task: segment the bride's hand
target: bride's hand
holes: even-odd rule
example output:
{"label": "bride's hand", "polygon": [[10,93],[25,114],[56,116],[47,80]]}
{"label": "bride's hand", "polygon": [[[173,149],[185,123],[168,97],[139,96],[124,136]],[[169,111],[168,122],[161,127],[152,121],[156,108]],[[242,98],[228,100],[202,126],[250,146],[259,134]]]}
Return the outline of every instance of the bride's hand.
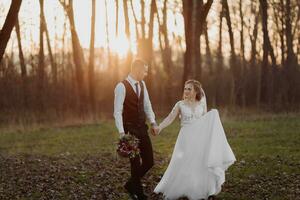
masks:
{"label": "bride's hand", "polygon": [[159,135],[161,131],[162,130],[160,126],[158,126],[157,134],[155,135]]}

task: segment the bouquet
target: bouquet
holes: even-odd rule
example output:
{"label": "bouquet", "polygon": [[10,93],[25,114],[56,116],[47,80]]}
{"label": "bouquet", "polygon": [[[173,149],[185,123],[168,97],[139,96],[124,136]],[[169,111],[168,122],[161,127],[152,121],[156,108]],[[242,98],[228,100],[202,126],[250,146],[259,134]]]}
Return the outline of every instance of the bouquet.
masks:
{"label": "bouquet", "polygon": [[140,154],[140,150],[138,146],[139,140],[134,136],[130,134],[126,134],[126,135],[119,139],[118,143],[117,144],[117,153],[122,157],[126,157],[133,158],[139,155]]}

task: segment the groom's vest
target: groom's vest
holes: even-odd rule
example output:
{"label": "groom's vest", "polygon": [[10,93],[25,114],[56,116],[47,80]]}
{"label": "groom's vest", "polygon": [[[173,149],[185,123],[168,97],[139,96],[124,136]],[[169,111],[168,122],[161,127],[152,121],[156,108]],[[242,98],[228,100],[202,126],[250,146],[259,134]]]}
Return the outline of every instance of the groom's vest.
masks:
{"label": "groom's vest", "polygon": [[144,86],[142,82],[139,82],[141,90],[139,98],[136,93],[133,89],[129,82],[126,80],[124,80],[123,83],[125,87],[126,91],[126,95],[125,98],[123,105],[123,115],[122,113],[123,118],[123,122],[124,126],[129,125],[133,125],[140,126],[145,124],[146,119],[144,109]]}

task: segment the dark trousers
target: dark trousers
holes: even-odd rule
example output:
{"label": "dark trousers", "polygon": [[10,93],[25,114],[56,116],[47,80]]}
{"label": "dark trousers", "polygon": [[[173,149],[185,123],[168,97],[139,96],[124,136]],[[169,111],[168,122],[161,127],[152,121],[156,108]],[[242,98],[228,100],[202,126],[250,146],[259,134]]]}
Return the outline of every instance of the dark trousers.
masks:
{"label": "dark trousers", "polygon": [[148,134],[148,125],[144,124],[140,126],[136,126],[130,125],[125,126],[125,132],[133,135],[139,139],[139,142],[140,156],[136,156],[135,158],[130,159],[131,169],[131,176],[127,184],[131,184],[131,185],[137,194],[142,193],[143,193],[142,187],[141,184],[141,179],[152,167],[154,163],[153,158],[153,153],[152,146],[150,138]]}

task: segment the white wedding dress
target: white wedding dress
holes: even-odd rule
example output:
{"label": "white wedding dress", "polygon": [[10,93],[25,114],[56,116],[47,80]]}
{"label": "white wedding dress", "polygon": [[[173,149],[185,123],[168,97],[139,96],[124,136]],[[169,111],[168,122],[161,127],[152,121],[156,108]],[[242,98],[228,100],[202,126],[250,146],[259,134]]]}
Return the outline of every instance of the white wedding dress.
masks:
{"label": "white wedding dress", "polygon": [[154,190],[155,193],[163,193],[164,199],[176,199],[180,197],[187,197],[191,200],[201,199],[205,199],[209,196],[218,194],[221,190],[221,186],[225,181],[225,171],[229,166],[233,164],[236,159],[227,141],[217,110],[213,109],[207,113],[206,99],[204,94],[204,96],[195,108],[188,106],[184,100],[177,102],[169,115],[163,121],[159,126],[160,130],[166,127],[172,123],[178,114],[180,115],[181,123],[181,127],[174,149],[170,163],[162,178]]}

